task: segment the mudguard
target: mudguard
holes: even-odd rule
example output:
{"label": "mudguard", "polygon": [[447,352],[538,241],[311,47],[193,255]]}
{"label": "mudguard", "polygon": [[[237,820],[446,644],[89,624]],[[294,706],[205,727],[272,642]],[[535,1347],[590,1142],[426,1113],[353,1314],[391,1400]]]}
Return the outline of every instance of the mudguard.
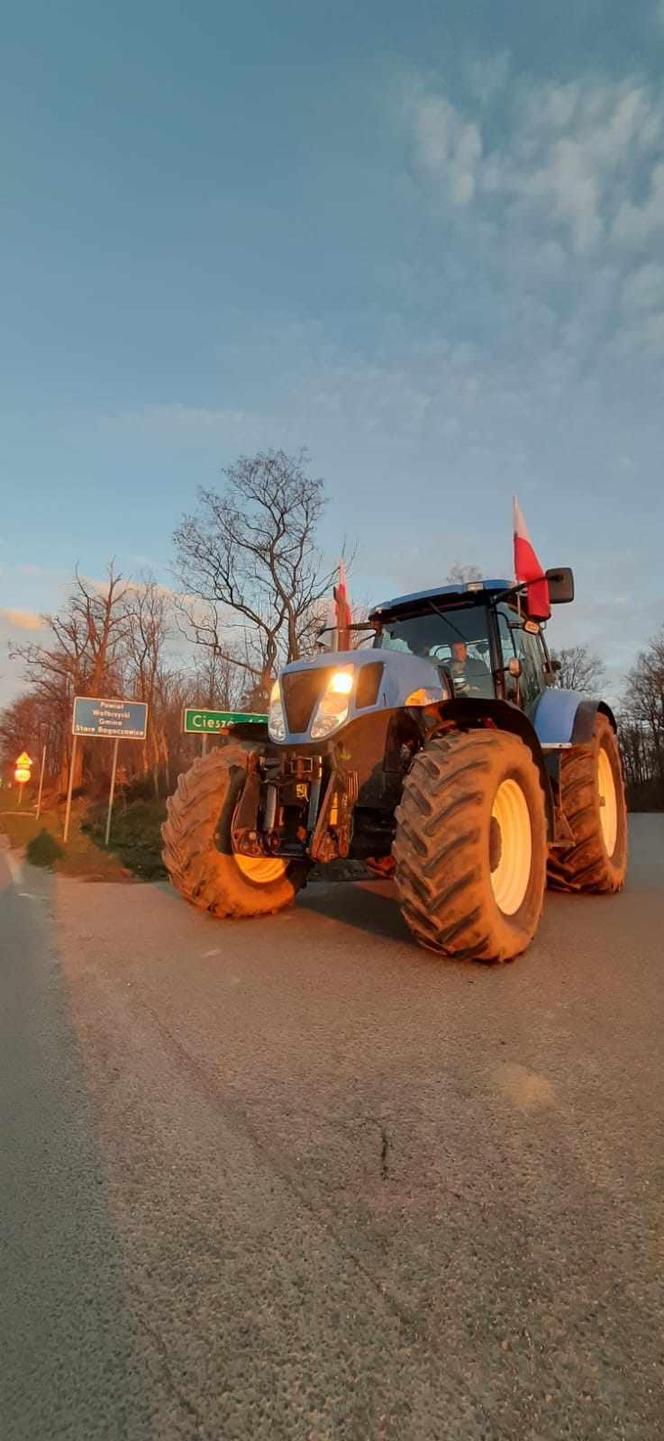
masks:
{"label": "mudguard", "polygon": [[598,711],[606,714],[615,730],[616,722],[611,709],[602,701],[591,699],[571,690],[550,689],[543,693],[532,716],[533,724],[541,745],[546,748],[587,743],[592,737],[595,718]]}

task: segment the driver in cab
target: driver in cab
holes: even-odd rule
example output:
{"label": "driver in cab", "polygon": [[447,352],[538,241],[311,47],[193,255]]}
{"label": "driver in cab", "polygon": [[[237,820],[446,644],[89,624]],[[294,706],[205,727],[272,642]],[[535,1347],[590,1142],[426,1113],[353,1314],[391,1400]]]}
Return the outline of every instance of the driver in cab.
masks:
{"label": "driver in cab", "polygon": [[449,670],[454,685],[455,693],[460,696],[488,696],[491,692],[491,678],[489,670],[482,660],[468,654],[468,647],[465,641],[455,641],[451,645],[452,657]]}

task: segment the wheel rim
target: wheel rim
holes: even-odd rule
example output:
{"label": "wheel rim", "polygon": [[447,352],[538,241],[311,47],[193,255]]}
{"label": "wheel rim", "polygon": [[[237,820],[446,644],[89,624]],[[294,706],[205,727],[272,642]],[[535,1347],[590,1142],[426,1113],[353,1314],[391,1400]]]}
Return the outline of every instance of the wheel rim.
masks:
{"label": "wheel rim", "polygon": [[616,846],[618,825],[618,809],[616,788],[612,765],[607,751],[603,747],[599,749],[598,762],[598,786],[601,830],[604,843],[608,856],[612,856]]}
{"label": "wheel rim", "polygon": [[257,885],[266,885],[274,882],[282,878],[286,870],[286,862],[276,857],[251,857],[234,853],[234,858],[239,870],[246,879]]}
{"label": "wheel rim", "polygon": [[510,778],[503,781],[498,788],[493,803],[490,825],[490,859],[492,892],[498,908],[507,916],[514,915],[520,908],[526,896],[531,873],[533,845],[530,815],[525,794],[516,780]]}

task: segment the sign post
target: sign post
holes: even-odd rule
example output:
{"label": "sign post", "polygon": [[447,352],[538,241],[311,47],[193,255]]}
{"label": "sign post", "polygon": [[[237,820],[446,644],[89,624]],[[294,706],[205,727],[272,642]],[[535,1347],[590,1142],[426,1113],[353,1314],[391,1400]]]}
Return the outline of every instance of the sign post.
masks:
{"label": "sign post", "polygon": [[40,777],[39,788],[36,812],[36,820],[40,817],[43,788],[45,766],[46,754],[46,744],[43,747],[40,771]]}
{"label": "sign post", "polygon": [[117,766],[119,740],[145,740],[148,720],[148,703],[112,698],[74,697],[72,732],[74,737],[65,824],[64,841],[68,839],[76,748],[78,737],[105,738],[115,740],[105,839],[105,845],[109,845]]}
{"label": "sign post", "polygon": [[117,765],[119,739],[116,738],[114,744],[112,770],[110,786],[106,828],[105,839],[105,846],[108,847],[110,838],[111,822],[115,788]]}
{"label": "sign post", "polygon": [[70,821],[72,798],[74,771],[77,748],[77,736],[74,732],[71,758],[68,790],[65,819],[63,840],[66,844],[68,839]]}

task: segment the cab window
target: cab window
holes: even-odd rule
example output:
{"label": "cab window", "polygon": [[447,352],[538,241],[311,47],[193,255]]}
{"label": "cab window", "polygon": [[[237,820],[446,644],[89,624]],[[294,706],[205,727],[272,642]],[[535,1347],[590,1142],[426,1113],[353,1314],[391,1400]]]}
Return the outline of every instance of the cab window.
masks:
{"label": "cab window", "polygon": [[490,649],[487,607],[479,604],[439,609],[433,606],[422,613],[383,618],[374,643],[377,648],[405,651],[428,659],[451,676],[456,694],[460,696],[479,696],[490,698],[495,694]]}
{"label": "cab window", "polygon": [[[516,612],[502,606],[497,611],[500,644],[505,672],[505,692],[508,699],[515,701],[519,690],[523,708],[529,710],[535,703],[544,689],[544,653],[540,634],[526,631]],[[521,661],[521,675],[518,685],[516,679],[508,674],[509,660],[516,656]]]}

